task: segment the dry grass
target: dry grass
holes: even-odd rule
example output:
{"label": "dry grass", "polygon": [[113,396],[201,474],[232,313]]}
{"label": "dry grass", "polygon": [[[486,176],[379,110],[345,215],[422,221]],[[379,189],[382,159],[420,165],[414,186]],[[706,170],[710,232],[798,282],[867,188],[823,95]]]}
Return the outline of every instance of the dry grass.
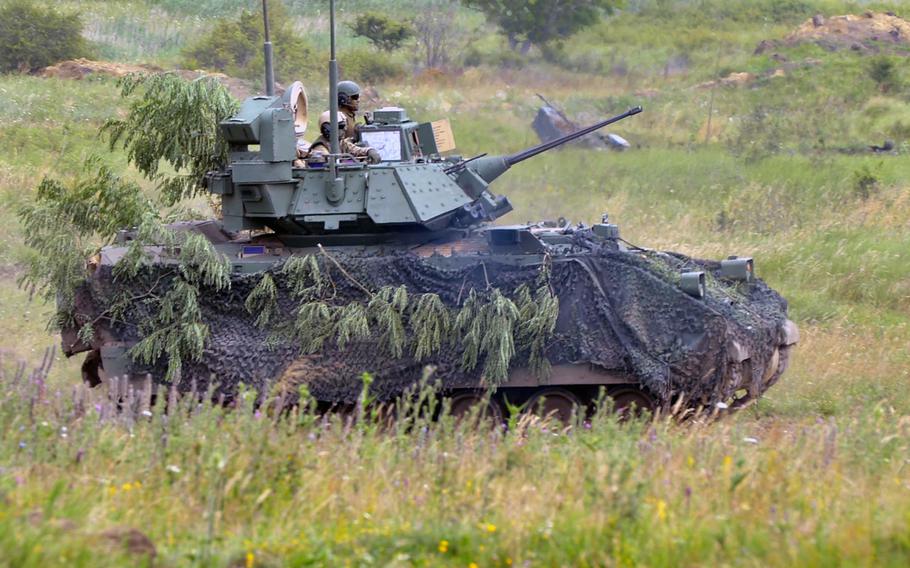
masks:
{"label": "dry grass", "polygon": [[[645,421],[620,424],[607,412],[570,428],[518,416],[509,430],[425,418],[413,404],[390,430],[366,419],[356,423],[294,411],[281,419],[256,410],[250,395],[232,410],[185,400],[165,415],[159,404],[146,417],[136,405],[118,413],[115,402],[97,390],[57,390],[45,384],[43,371],[28,377],[6,372],[0,416],[5,512],[0,515],[0,540],[15,565],[43,565],[55,561],[81,564],[94,555],[101,564],[142,563],[146,552],[107,555],[111,540],[97,538],[106,531],[136,529],[151,540],[165,565],[245,563],[251,555],[254,565],[302,564],[497,565],[651,565],[768,563],[778,565],[898,565],[910,558],[910,517],[910,415],[898,413],[887,398],[828,418],[778,417],[748,412],[720,421]],[[801,362],[781,392],[812,397],[797,380],[813,361],[837,357],[838,334],[807,342],[816,354]],[[817,376],[835,391],[850,383],[833,376]]]}

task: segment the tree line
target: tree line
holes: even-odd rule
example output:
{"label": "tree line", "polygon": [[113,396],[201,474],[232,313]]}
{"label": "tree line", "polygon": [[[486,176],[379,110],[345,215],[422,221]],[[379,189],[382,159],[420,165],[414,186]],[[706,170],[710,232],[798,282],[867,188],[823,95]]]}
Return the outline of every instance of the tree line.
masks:
{"label": "tree line", "polygon": [[[391,13],[374,11],[358,14],[347,25],[350,32],[369,41],[373,53],[349,53],[347,67],[359,75],[374,74],[366,79],[381,80],[402,71],[383,56],[400,50],[406,45],[413,44],[420,55],[417,67],[441,67],[448,64],[459,32],[453,24],[460,6],[480,10],[505,39],[510,49],[519,55],[527,55],[532,46],[544,49],[599,21],[619,7],[620,0],[425,0],[421,10],[409,17],[399,17]],[[63,60],[93,55],[92,45],[82,37],[83,23],[78,14],[61,10],[52,5],[31,0],[6,0],[0,6],[0,72],[31,72]],[[189,68],[203,68],[252,79],[262,76],[261,46],[262,40],[261,12],[244,11],[238,15],[216,19],[211,31],[185,47],[181,56],[182,66]],[[282,0],[272,0],[269,5],[278,76],[288,77],[322,69],[324,65],[323,49],[318,49],[294,29],[292,18]]]}

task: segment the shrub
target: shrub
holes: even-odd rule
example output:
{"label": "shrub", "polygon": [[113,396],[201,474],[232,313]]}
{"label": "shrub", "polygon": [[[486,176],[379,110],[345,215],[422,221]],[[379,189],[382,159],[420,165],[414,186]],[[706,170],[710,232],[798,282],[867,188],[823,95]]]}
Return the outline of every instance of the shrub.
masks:
{"label": "shrub", "polygon": [[89,48],[82,36],[82,23],[77,14],[58,12],[54,9],[36,5],[32,0],[13,0],[0,7],[0,71],[5,73],[17,71],[30,72],[53,64],[63,60],[86,56]]}
{"label": "shrub", "polygon": [[867,199],[877,192],[881,181],[876,171],[865,164],[853,172],[852,181],[854,195],[863,200]]}
{"label": "shrub", "polygon": [[530,56],[524,56],[512,50],[483,51],[472,45],[466,49],[464,56],[463,64],[468,67],[477,67],[484,65],[508,69],[523,69],[530,59]]}
{"label": "shrub", "polygon": [[[182,64],[185,68],[215,70],[237,77],[258,81],[264,76],[263,38],[262,11],[254,12],[244,11],[235,19],[219,19],[212,30],[182,52]],[[308,74],[322,70],[324,58],[303,38],[293,30],[286,10],[281,3],[272,3],[268,7],[274,54],[276,81],[287,83]]]}
{"label": "shrub", "polygon": [[882,56],[871,59],[868,65],[867,72],[870,78],[877,84],[880,91],[884,93],[897,89],[900,85],[900,80],[897,72],[897,68],[894,61],[887,57]]}
{"label": "shrub", "polygon": [[414,30],[410,23],[396,20],[380,13],[366,13],[358,16],[355,21],[350,27],[355,35],[368,38],[378,50],[389,52],[401,47],[402,43],[414,35]]}
{"label": "shrub", "polygon": [[402,76],[405,70],[403,64],[386,53],[379,53],[366,49],[351,49],[339,54],[339,63],[343,76],[364,83],[378,83]]}
{"label": "shrub", "polygon": [[526,2],[522,0],[463,0],[466,5],[479,9],[494,23],[498,26],[507,39],[511,48],[526,54],[532,45],[542,46],[554,40],[559,40],[569,36],[582,29],[597,23],[601,15],[612,13],[618,3],[614,0],[541,0],[534,2]]}

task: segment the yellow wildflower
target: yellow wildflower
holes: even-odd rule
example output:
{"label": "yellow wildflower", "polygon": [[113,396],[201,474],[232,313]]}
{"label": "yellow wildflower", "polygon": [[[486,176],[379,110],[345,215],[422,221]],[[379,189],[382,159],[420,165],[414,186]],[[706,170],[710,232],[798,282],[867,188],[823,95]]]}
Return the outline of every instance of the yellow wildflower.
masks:
{"label": "yellow wildflower", "polygon": [[121,490],[125,492],[131,491],[133,487],[130,483],[126,483],[122,485]]}
{"label": "yellow wildflower", "polygon": [[723,470],[725,475],[730,475],[732,469],[732,465],[733,461],[731,456],[727,455],[723,457]]}
{"label": "yellow wildflower", "polygon": [[440,553],[446,553],[448,549],[449,544],[447,540],[441,540],[438,545],[438,549]]}
{"label": "yellow wildflower", "polygon": [[656,512],[658,520],[663,521],[667,518],[667,503],[661,499],[657,501],[656,508]]}
{"label": "yellow wildflower", "polygon": [[506,565],[510,566],[513,564],[513,560],[509,557],[508,556],[505,560]]}
{"label": "yellow wildflower", "polygon": [[246,555],[245,560],[245,564],[246,568],[253,568],[255,561],[255,556],[253,552],[247,552]]}
{"label": "yellow wildflower", "polygon": [[496,532],[497,528],[494,524],[488,523],[485,528],[487,532],[492,533]]}
{"label": "yellow wildflower", "polygon": [[112,496],[116,494],[117,490],[116,486],[112,486],[114,485],[110,486],[109,486],[107,490],[108,494]]}
{"label": "yellow wildflower", "polygon": [[471,562],[469,565],[469,568],[478,568],[478,566],[475,562]]}

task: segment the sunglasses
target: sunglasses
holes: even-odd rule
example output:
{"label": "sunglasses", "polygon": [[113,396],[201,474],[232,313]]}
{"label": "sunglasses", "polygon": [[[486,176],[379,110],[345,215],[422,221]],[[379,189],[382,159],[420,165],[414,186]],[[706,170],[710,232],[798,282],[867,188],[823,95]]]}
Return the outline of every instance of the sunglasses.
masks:
{"label": "sunglasses", "polygon": [[359,94],[353,94],[355,95],[350,95],[350,97],[349,98],[353,100],[359,100]]}

